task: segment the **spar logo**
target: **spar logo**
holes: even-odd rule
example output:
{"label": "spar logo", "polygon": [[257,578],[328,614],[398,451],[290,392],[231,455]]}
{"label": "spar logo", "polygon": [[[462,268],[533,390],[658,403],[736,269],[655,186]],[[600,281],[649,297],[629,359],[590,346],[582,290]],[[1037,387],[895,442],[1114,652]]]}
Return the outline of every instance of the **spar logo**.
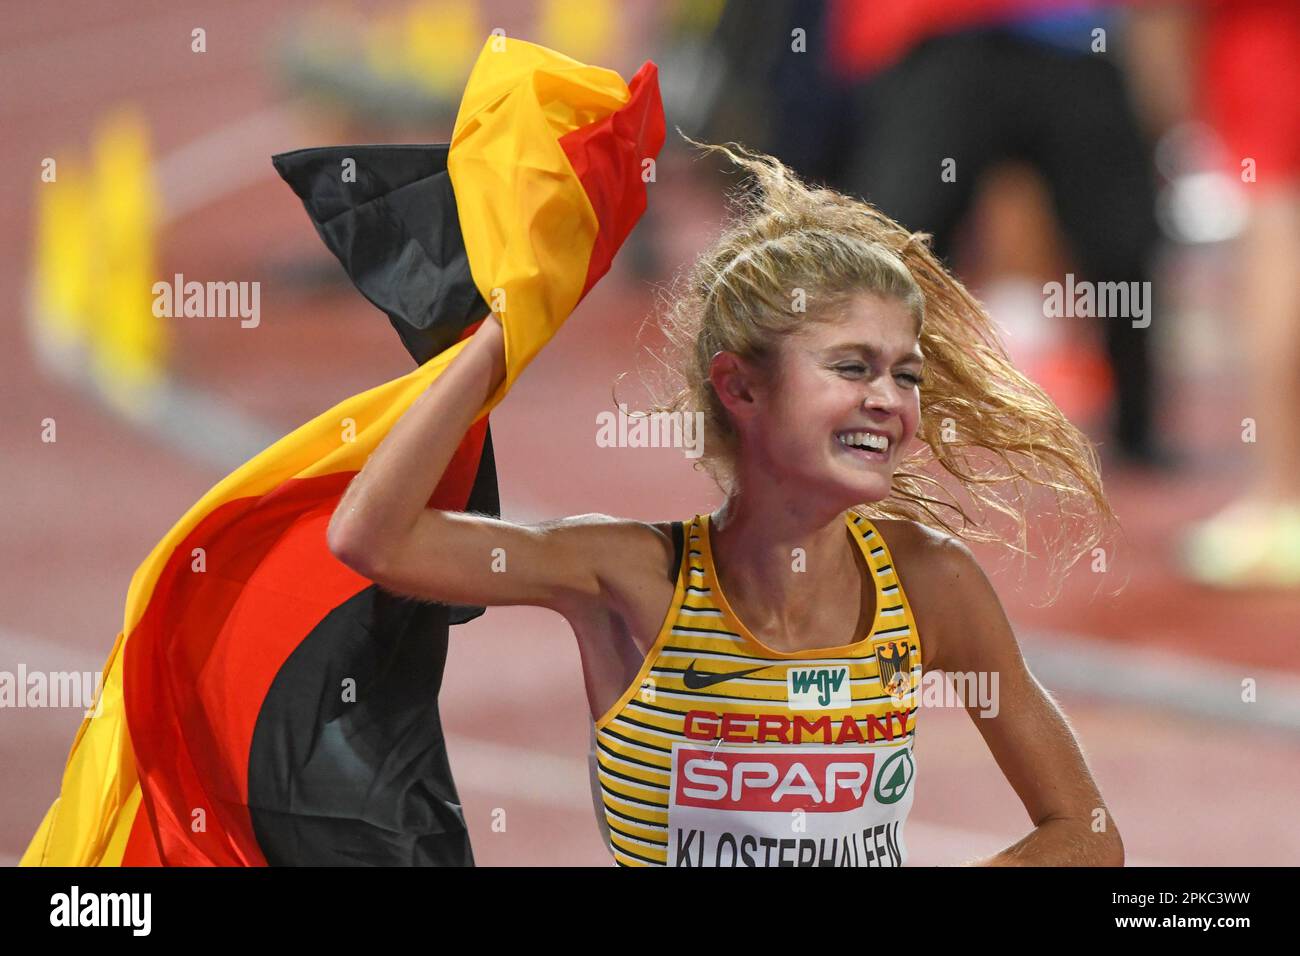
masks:
{"label": "spar logo", "polygon": [[826,666],[809,668],[790,667],[787,671],[787,696],[790,709],[801,710],[824,708],[847,708],[852,706],[848,666]]}
{"label": "spar logo", "polygon": [[767,747],[764,753],[678,746],[673,747],[673,805],[715,810],[749,812],[788,812],[796,809],[820,813],[837,813],[861,808],[870,791],[875,754],[841,748],[797,748],[789,752]]}
{"label": "spar logo", "polygon": [[910,747],[903,747],[887,759],[882,766],[875,785],[875,799],[882,804],[895,804],[907,793],[915,774],[915,767]]}

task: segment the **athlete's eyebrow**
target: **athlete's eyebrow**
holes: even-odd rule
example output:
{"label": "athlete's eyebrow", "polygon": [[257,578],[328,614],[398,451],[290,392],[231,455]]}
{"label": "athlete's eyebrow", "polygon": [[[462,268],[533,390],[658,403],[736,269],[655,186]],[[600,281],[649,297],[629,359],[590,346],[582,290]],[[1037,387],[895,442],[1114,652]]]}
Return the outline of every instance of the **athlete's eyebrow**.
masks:
{"label": "athlete's eyebrow", "polygon": [[[860,343],[846,342],[831,346],[827,351],[832,352],[848,351],[861,353],[873,360],[881,358],[881,351],[878,346],[870,343]],[[919,367],[924,367],[924,357],[920,351],[919,344],[913,346],[912,351],[905,355],[899,360],[899,364],[910,364]]]}

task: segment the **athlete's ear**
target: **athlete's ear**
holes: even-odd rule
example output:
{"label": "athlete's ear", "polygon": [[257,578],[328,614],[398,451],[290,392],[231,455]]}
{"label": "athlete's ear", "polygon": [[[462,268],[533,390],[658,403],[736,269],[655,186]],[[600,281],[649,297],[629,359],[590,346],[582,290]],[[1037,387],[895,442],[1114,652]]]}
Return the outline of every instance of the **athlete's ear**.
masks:
{"label": "athlete's ear", "polygon": [[729,351],[718,351],[712,357],[709,370],[709,379],[721,403],[736,424],[751,419],[759,408],[763,376],[758,364]]}

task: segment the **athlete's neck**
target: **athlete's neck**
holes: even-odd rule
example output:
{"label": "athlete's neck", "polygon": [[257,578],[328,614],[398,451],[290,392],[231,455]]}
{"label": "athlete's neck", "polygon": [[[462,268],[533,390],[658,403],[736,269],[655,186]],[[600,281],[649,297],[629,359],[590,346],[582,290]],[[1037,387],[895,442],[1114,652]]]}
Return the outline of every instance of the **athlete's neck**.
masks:
{"label": "athlete's neck", "polygon": [[[830,514],[809,504],[804,510],[783,508],[755,509],[743,495],[733,496],[710,516],[710,544],[717,573],[730,605],[757,637],[780,635],[782,644],[798,643],[808,647],[827,646],[841,641],[827,639],[847,636],[819,633],[829,607],[844,607],[846,595],[861,594],[861,555],[847,528],[843,511]],[[862,617],[869,610],[861,607]]]}

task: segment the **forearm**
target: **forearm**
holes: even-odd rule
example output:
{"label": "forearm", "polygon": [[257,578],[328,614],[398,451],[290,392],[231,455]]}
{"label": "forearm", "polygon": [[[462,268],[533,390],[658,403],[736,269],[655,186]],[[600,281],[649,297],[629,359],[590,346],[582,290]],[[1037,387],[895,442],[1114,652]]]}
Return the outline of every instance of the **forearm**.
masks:
{"label": "forearm", "polygon": [[331,550],[351,563],[364,564],[375,561],[404,538],[423,510],[479,410],[495,392],[505,375],[503,332],[499,321],[490,314],[456,357],[400,417],[350,483],[332,517],[328,531]]}
{"label": "forearm", "polygon": [[1087,821],[1073,818],[1053,818],[1045,821],[1018,842],[990,857],[971,861],[968,866],[1123,866],[1123,845],[1111,819],[1107,815],[1108,830],[1100,833],[1093,830]]}

